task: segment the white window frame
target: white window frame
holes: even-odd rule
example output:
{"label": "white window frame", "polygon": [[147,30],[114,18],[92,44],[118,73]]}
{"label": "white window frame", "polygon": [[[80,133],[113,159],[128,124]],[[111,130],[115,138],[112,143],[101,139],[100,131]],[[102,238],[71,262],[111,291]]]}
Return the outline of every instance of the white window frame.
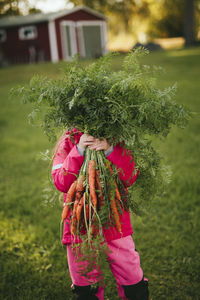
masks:
{"label": "white window frame", "polygon": [[[32,40],[36,39],[38,35],[37,28],[35,25],[29,25],[31,26],[26,26],[20,27],[18,32],[19,34],[19,39],[22,40]],[[25,36],[24,33],[25,30],[33,30],[33,35],[31,36]]]}
{"label": "white window frame", "polygon": [[[76,22],[70,21],[62,21],[60,24],[61,39],[62,45],[62,53],[63,59],[68,61],[72,59],[73,56],[78,53],[76,35]],[[71,43],[71,56],[69,56],[67,48],[67,43],[66,30],[66,26],[69,26],[70,39]]]}
{"label": "white window frame", "polygon": [[100,32],[102,49],[102,53],[103,55],[107,53],[107,47],[106,49],[107,41],[107,26],[105,21],[79,21],[75,24],[77,25],[78,33],[78,37],[80,49],[80,54],[83,58],[84,57],[86,56],[86,52],[84,43],[83,32],[83,26],[100,26]]}
{"label": "white window frame", "polygon": [[7,33],[5,29],[0,29],[0,33],[3,33],[3,37],[0,41],[0,43],[2,43],[6,41],[7,37]]}

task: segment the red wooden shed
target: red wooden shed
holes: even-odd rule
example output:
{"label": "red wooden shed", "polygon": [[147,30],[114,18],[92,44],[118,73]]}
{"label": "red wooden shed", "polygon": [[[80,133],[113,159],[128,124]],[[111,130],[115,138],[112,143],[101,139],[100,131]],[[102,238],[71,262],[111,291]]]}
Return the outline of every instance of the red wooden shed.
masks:
{"label": "red wooden shed", "polygon": [[19,16],[5,17],[0,19],[0,51],[5,60],[11,63],[19,63],[41,61],[49,61],[56,62],[60,60],[70,60],[78,52],[82,58],[95,58],[103,55],[107,52],[106,48],[107,38],[107,28],[105,16],[85,6],[78,6],[69,10],[63,10],[56,13],[40,14],[42,13],[25,16]]}

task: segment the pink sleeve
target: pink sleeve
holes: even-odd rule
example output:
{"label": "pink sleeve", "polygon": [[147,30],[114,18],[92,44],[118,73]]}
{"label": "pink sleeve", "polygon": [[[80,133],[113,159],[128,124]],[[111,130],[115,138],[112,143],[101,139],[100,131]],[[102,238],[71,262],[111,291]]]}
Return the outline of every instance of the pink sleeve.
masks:
{"label": "pink sleeve", "polygon": [[135,169],[135,164],[133,158],[129,153],[129,151],[122,147],[118,145],[116,147],[115,145],[113,152],[109,155],[106,157],[110,162],[116,166],[119,171],[119,177],[120,179],[126,187],[127,187],[133,184],[135,181],[139,173],[139,171]]}
{"label": "pink sleeve", "polygon": [[64,141],[59,142],[57,148],[56,153],[54,157],[53,164],[52,174],[55,186],[60,191],[66,193],[78,174],[83,163],[84,159],[84,157],[80,155],[77,149],[76,145],[74,145],[71,141],[69,137],[64,139]]}

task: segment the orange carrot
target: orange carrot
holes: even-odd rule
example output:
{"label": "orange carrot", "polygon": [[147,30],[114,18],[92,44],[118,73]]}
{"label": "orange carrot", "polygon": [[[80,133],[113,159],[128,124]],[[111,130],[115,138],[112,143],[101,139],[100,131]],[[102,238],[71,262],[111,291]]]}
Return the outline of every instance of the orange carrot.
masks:
{"label": "orange carrot", "polygon": [[76,212],[76,217],[78,222],[80,222],[82,208],[84,204],[84,197],[82,197],[79,202],[78,205]]}
{"label": "orange carrot", "polygon": [[100,182],[100,174],[99,170],[96,170],[96,184],[98,192],[97,191],[99,202],[99,207],[100,209],[103,205],[103,192]]}
{"label": "orange carrot", "polygon": [[77,218],[76,213],[79,202],[79,200],[80,199],[76,198],[74,204],[73,210],[72,212],[71,225],[70,229],[72,234],[75,235],[76,228]]}
{"label": "orange carrot", "polygon": [[76,193],[76,198],[78,198],[80,200],[82,196],[84,189],[83,183],[85,179],[85,176],[84,175],[80,175],[77,180]]}
{"label": "orange carrot", "polygon": [[62,221],[64,221],[67,217],[69,213],[70,208],[69,203],[73,202],[74,198],[75,191],[76,189],[77,181],[74,181],[71,185],[68,191],[66,196],[65,205],[62,212]]}
{"label": "orange carrot", "polygon": [[119,191],[116,181],[115,184],[115,195],[117,203],[122,211],[122,207],[121,202],[122,204],[121,196],[119,192]]}
{"label": "orange carrot", "polygon": [[121,233],[121,225],[119,215],[117,209],[116,202],[115,204],[115,199],[113,198],[110,199],[111,203],[111,209],[113,213],[113,215],[115,222],[117,230]]}
{"label": "orange carrot", "polygon": [[89,186],[89,190],[91,198],[91,201],[93,205],[95,208],[96,210],[97,204],[97,196],[95,190],[95,162],[94,160],[90,160],[88,166],[88,176]]}
{"label": "orange carrot", "polygon": [[72,236],[73,235],[75,235],[76,229],[76,218],[73,218],[72,221],[70,228]]}
{"label": "orange carrot", "polygon": [[[118,204],[121,209],[122,209],[121,202],[121,196],[117,185],[116,181],[114,182],[115,186],[115,196]],[[109,168],[111,175],[113,175],[113,171],[111,166],[109,164]]]}
{"label": "orange carrot", "polygon": [[120,202],[121,201],[121,197],[117,184],[115,180],[115,192],[116,200],[117,198]]}
{"label": "orange carrot", "polygon": [[76,191],[81,192],[85,191],[84,190],[84,185],[83,184],[85,179],[85,175],[79,175],[78,179],[77,180],[77,184]]}

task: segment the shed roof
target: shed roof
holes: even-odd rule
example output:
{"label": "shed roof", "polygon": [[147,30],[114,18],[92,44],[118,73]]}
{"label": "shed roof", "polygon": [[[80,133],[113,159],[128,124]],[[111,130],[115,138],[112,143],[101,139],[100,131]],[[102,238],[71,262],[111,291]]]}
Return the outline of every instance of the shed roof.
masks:
{"label": "shed roof", "polygon": [[65,9],[61,11],[50,13],[42,13],[32,14],[25,16],[13,16],[0,18],[0,27],[7,27],[18,26],[28,24],[39,23],[51,21],[64,16],[67,15],[74,13],[80,10],[83,10],[104,20],[106,20],[106,17],[102,14],[88,7],[84,6],[77,6],[71,9]]}

